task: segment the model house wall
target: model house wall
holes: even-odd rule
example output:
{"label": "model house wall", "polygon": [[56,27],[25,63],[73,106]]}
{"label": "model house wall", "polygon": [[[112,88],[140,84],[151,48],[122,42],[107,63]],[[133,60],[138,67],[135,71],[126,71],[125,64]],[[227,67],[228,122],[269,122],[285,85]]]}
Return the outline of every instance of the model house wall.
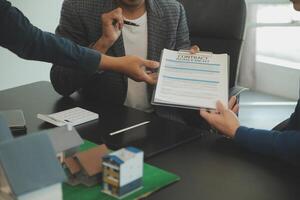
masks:
{"label": "model house wall", "polygon": [[8,127],[4,120],[0,118],[0,131],[6,135],[1,135],[2,141],[0,141],[0,200],[11,200],[9,199],[18,200],[62,200],[62,182],[66,180],[65,173],[57,159],[56,154],[51,143],[50,139],[47,134],[40,132],[42,133],[29,134],[21,137],[13,138],[10,131],[6,131],[2,132],[2,130],[7,130],[3,127]]}
{"label": "model house wall", "polygon": [[59,183],[33,192],[21,196],[16,199],[18,200],[61,200],[63,199],[62,194],[62,187],[61,183]]}
{"label": "model house wall", "polygon": [[113,196],[122,197],[142,187],[143,181],[142,182],[143,174],[143,152],[140,150],[132,147],[128,147],[112,153],[108,155],[103,158],[103,192],[104,192]]}
{"label": "model house wall", "polygon": [[135,156],[134,159],[128,159],[125,163],[121,165],[120,170],[121,171],[120,176],[120,185],[121,187],[127,184],[142,177],[143,175],[143,152],[140,152],[134,155]]}

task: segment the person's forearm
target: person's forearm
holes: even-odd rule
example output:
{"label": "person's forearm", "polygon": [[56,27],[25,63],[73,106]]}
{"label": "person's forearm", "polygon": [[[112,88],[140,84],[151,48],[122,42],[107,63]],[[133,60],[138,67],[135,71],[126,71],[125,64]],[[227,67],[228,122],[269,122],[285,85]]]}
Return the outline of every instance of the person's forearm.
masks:
{"label": "person's forearm", "polygon": [[121,66],[122,66],[121,64],[122,60],[121,62],[122,57],[113,57],[105,55],[103,55],[101,59],[100,65],[100,69],[106,71],[104,70],[109,70],[113,71],[120,72],[122,71]]}
{"label": "person's forearm", "polygon": [[103,53],[101,54],[105,54],[113,44],[113,43],[114,42],[110,41],[104,37],[101,37],[98,41],[91,45],[91,48],[97,51]]}
{"label": "person's forearm", "polygon": [[243,127],[239,127],[236,132],[234,139],[237,143],[241,145],[254,152],[260,153],[266,155],[274,156],[279,158],[293,163],[300,164],[300,131],[284,131],[282,132],[254,129]]}
{"label": "person's forearm", "polygon": [[[7,6],[2,10],[1,23],[0,36],[0,45],[8,49],[24,59],[36,60],[48,62],[68,67],[76,68],[84,70],[90,73],[94,73],[98,69],[101,58],[100,53],[94,50],[80,46],[68,40],[50,33],[44,32],[32,25],[26,17],[17,9],[11,6]],[[8,5],[6,1],[1,0],[1,5]]]}

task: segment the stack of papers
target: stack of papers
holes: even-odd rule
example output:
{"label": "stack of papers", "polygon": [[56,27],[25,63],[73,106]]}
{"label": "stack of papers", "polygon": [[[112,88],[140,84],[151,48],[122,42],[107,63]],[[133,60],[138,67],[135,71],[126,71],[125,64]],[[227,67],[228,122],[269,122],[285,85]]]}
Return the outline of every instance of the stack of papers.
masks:
{"label": "stack of papers", "polygon": [[184,51],[173,51],[164,49],[162,55],[161,63],[157,85],[153,97],[152,104],[157,105],[195,109],[203,108],[216,109],[216,102],[220,99],[226,106],[228,103],[228,93],[229,71],[228,69],[229,65],[229,56],[226,54],[198,53],[194,54]]}

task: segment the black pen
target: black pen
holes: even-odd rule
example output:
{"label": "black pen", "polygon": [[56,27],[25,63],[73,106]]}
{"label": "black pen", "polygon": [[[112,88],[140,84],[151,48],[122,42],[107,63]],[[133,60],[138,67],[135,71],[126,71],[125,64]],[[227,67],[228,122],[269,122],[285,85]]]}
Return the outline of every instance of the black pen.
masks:
{"label": "black pen", "polygon": [[135,23],[125,20],[124,19],[124,24],[138,27],[139,25]]}

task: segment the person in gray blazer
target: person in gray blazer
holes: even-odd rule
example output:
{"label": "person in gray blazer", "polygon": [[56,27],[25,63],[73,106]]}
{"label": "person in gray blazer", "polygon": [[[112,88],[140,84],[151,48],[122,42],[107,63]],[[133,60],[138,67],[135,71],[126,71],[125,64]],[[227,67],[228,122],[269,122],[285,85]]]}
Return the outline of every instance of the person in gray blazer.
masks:
{"label": "person in gray blazer", "polygon": [[[189,37],[189,32],[184,8],[180,3],[174,0],[65,0],[62,7],[60,23],[56,30],[56,34],[70,39],[81,45],[90,47],[108,55],[117,57],[127,55],[135,55],[152,60],[159,61],[160,59],[161,51],[165,48],[176,50],[191,48]],[[124,74],[110,71],[100,72],[90,76],[79,70],[53,65],[50,76],[52,84],[57,92],[64,96],[68,96],[77,91],[100,104],[105,103],[126,105],[141,110],[149,112],[159,109],[153,108],[150,103],[153,90],[151,85],[144,83],[138,83],[133,81]],[[199,47],[193,46],[192,51],[198,51]],[[164,108],[159,110],[166,110],[171,112],[176,110]]]}

